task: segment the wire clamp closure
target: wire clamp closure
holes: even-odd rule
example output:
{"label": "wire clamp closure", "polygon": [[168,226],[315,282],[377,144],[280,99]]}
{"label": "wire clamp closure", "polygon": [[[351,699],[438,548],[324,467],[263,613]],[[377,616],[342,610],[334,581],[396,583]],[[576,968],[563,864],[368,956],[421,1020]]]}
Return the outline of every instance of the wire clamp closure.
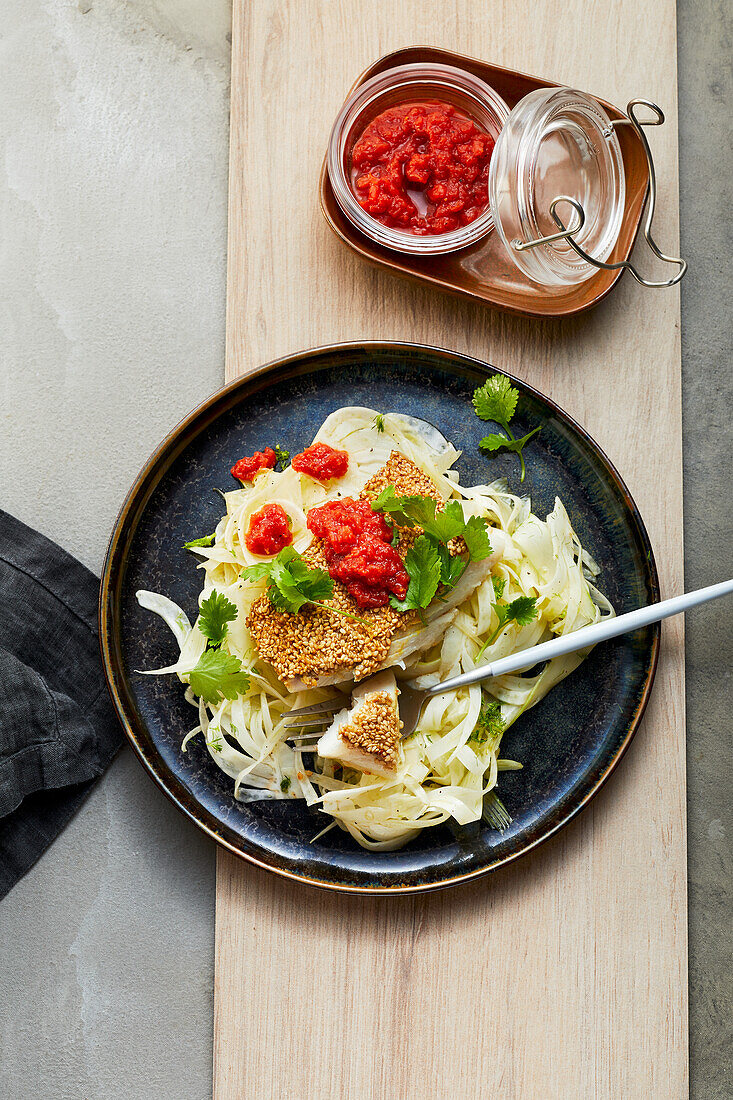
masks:
{"label": "wire clamp closure", "polygon": [[[609,271],[627,269],[642,286],[653,288],[666,288],[679,283],[686,273],[688,266],[685,260],[665,255],[656,244],[651,234],[651,228],[655,210],[657,193],[656,174],[651,150],[643,130],[643,126],[654,126],[663,124],[665,120],[663,112],[659,106],[648,100],[634,99],[627,104],[627,117],[612,121],[603,136],[609,137],[617,126],[631,125],[639,136],[647,158],[649,177],[648,207],[643,230],[644,236],[650,249],[661,262],[675,264],[679,269],[674,276],[665,281],[653,281],[645,279],[628,260],[612,263],[606,263],[591,256],[573,238],[583,227],[586,219],[582,206],[577,200],[565,195],[557,196],[550,205],[550,213],[558,228],[559,232],[533,240],[524,242],[517,239],[511,242],[513,248],[519,252],[564,239],[582,259],[596,268]],[[566,226],[557,212],[557,207],[561,202],[571,206],[575,215],[574,224]],[[635,110],[640,106],[648,108],[653,114],[654,118],[640,119]]]}

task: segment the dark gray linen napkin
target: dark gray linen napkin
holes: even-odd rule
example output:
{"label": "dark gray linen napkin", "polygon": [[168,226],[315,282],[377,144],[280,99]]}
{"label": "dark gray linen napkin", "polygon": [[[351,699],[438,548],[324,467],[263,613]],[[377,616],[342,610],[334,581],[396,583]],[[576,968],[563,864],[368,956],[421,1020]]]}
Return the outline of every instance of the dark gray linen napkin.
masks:
{"label": "dark gray linen napkin", "polygon": [[0,509],[0,899],[27,872],[73,816],[122,743],[122,731],[108,696],[99,654],[97,624],[98,579],[64,550]]}

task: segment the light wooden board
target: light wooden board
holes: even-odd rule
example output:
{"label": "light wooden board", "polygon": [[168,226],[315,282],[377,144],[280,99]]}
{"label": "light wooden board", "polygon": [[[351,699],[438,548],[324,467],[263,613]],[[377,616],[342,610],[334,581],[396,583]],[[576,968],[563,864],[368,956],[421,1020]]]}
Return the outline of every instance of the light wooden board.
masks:
{"label": "light wooden board", "polygon": [[[683,653],[682,622],[674,619],[663,626],[663,649],[653,698],[635,744],[613,780],[578,821],[536,854],[467,888],[409,899],[364,899],[299,888],[219,852],[217,887],[214,1092],[216,1098],[466,1100],[495,1096],[525,1100],[677,1100],[687,1093],[686,894]],[[350,0],[234,0],[227,352],[229,379],[283,353],[343,339],[391,338],[424,341],[475,354],[525,378],[558,401],[594,435],[629,483],[651,533],[665,597],[683,588],[679,310],[678,292],[647,292],[626,278],[597,310],[572,322],[539,323],[512,318],[408,284],[363,265],[329,235],[318,209],[316,182],[331,123],[356,75],[381,53],[421,40],[569,83],[620,104],[640,95],[661,103],[669,122],[651,135],[662,189],[656,237],[668,251],[678,247],[675,0],[600,2],[549,0]]]}

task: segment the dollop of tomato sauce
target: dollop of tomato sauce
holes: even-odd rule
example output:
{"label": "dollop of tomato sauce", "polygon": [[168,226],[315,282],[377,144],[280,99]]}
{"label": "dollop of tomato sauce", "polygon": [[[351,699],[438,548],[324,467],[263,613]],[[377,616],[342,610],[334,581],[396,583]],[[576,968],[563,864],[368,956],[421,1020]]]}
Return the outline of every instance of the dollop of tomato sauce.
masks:
{"label": "dollop of tomato sauce", "polygon": [[343,498],[312,509],[307,514],[307,528],[321,540],[330,576],[342,582],[360,608],[376,608],[386,606],[392,593],[399,599],[405,599],[410,578],[401,559],[392,545],[393,531],[381,513],[374,513],[368,501]]}
{"label": "dollop of tomato sauce", "polygon": [[339,450],[317,441],[300,453],[294,456],[291,463],[293,469],[300,473],[305,474],[318,481],[325,482],[343,477],[347,473],[349,460],[348,452]]}
{"label": "dollop of tomato sauce", "polygon": [[274,468],[277,460],[275,452],[272,448],[267,447],[262,451],[255,451],[253,455],[243,457],[230,468],[232,476],[242,481],[253,481],[256,474],[262,470]]}
{"label": "dollop of tomato sauce", "polygon": [[245,536],[245,545],[251,553],[263,556],[275,555],[286,546],[292,543],[293,539],[288,515],[280,504],[273,503],[266,505],[261,509],[251,515],[248,530]]}
{"label": "dollop of tomato sauce", "polygon": [[494,147],[494,137],[480,129],[472,119],[450,104],[439,102],[415,102],[392,107],[382,112],[368,125],[354,145],[351,154],[352,183],[359,205],[374,218],[386,226],[408,231],[416,235],[431,235],[453,231],[474,221],[487,208],[489,164]]}

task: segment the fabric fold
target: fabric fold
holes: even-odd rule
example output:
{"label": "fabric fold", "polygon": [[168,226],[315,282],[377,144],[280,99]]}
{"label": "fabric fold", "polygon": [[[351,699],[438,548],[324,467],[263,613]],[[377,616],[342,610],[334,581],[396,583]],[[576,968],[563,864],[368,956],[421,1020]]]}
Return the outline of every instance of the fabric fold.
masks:
{"label": "fabric fold", "polygon": [[98,644],[96,616],[99,583],[92,573],[65,551],[12,516],[0,511],[0,898],[32,866],[74,814],[121,744],[122,732],[106,690]]}

